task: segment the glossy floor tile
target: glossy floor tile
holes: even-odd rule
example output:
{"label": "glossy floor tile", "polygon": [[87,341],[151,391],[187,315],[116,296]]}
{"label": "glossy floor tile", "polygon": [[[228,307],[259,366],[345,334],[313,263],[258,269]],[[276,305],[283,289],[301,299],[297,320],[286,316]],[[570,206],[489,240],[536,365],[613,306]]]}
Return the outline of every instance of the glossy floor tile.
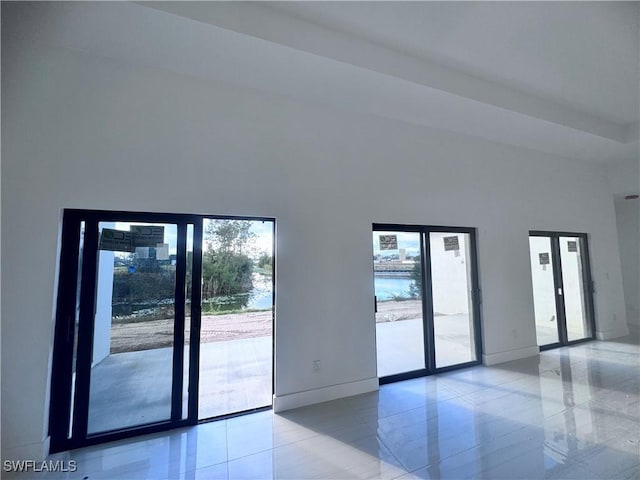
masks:
{"label": "glossy floor tile", "polygon": [[267,411],[159,434],[52,455],[49,460],[77,461],[77,472],[6,474],[2,478],[99,479],[345,479],[357,478],[408,479],[638,479],[640,475],[640,369],[638,344],[626,339],[615,341],[593,342],[543,352],[540,356],[489,367],[482,366],[386,385],[376,392],[276,414]]}

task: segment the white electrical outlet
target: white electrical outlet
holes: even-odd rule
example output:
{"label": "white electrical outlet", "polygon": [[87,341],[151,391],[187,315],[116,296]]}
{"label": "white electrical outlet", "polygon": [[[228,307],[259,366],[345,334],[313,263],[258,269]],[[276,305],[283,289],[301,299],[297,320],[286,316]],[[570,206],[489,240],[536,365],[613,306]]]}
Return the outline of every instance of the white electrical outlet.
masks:
{"label": "white electrical outlet", "polygon": [[321,364],[320,360],[314,360],[313,363],[313,372],[316,373],[320,371],[320,368]]}

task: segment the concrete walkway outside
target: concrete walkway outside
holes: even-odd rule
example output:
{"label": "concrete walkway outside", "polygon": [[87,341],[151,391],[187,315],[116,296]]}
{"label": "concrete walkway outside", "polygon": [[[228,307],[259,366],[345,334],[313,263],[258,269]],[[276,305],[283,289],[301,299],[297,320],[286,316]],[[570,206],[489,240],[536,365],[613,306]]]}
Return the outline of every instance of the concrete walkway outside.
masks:
{"label": "concrete walkway outside", "polygon": [[[92,369],[90,395],[89,434],[170,419],[171,408],[172,348],[160,348],[148,350],[111,354]],[[272,336],[251,338],[201,344],[199,419],[207,418],[272,405]],[[187,400],[188,348],[185,352],[185,365],[183,405],[183,416],[186,416]]]}
{"label": "concrete walkway outside", "polygon": [[[382,377],[394,374],[425,368],[424,357],[424,348],[422,318],[417,318],[392,322],[382,322],[376,324],[376,335],[378,376]],[[436,366],[441,367],[468,362],[474,359],[471,342],[473,335],[470,331],[468,315],[464,314],[438,316],[434,317],[434,326],[436,342]]]}

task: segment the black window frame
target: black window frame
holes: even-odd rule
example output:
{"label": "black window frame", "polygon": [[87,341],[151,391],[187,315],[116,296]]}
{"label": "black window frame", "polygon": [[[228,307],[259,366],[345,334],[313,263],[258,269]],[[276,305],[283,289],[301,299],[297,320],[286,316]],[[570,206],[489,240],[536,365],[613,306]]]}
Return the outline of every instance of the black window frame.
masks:
{"label": "black window frame", "polygon": [[[558,336],[558,342],[538,346],[541,351],[579,344],[596,340],[596,321],[593,295],[594,291],[591,269],[589,246],[589,234],[583,233],[556,231],[530,230],[528,237],[544,237],[550,239],[554,281],[554,292],[556,309]],[[579,238],[582,256],[582,278],[586,304],[585,313],[591,334],[581,339],[569,340],[566,325],[566,313],[564,299],[564,285],[562,275],[562,264],[559,239],[562,237]],[[560,287],[563,293],[558,295]]]}
{"label": "black window frame", "polygon": [[[423,277],[421,296],[422,300],[425,368],[379,377],[380,385],[452,371],[482,364],[483,347],[482,342],[482,301],[478,266],[477,229],[473,227],[447,226],[383,223],[373,223],[372,231],[407,232],[420,233],[421,255],[421,266]],[[436,367],[434,317],[432,291],[431,262],[429,234],[433,232],[468,234],[470,239],[471,265],[471,289],[474,338],[472,339],[477,359],[468,362],[440,367]]]}

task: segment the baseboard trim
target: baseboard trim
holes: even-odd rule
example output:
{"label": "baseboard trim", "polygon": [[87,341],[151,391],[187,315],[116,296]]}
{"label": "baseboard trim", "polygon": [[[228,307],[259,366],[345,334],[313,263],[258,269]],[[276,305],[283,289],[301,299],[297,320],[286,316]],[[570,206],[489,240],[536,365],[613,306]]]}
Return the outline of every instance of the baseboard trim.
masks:
{"label": "baseboard trim", "polygon": [[28,460],[43,461],[49,455],[50,443],[50,437],[48,436],[40,442],[5,448],[2,449],[2,460]]}
{"label": "baseboard trim", "polygon": [[629,330],[626,325],[625,326],[617,329],[613,329],[607,330],[602,331],[596,330],[596,338],[599,340],[608,340],[627,336],[630,334]]}
{"label": "baseboard trim", "polygon": [[316,389],[279,396],[274,394],[273,408],[275,413],[314,404],[370,392],[379,390],[379,381],[377,377],[368,379]]}
{"label": "baseboard trim", "polygon": [[529,357],[539,355],[540,350],[538,346],[532,346],[528,347],[490,354],[483,354],[483,365],[489,366]]}

